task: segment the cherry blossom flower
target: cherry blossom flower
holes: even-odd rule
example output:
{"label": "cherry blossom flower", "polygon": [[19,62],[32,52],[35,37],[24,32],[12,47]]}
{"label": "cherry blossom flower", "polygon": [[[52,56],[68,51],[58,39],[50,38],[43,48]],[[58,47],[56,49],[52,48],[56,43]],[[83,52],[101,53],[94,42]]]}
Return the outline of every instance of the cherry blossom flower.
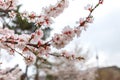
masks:
{"label": "cherry blossom flower", "polygon": [[86,20],[85,22],[85,18],[80,18],[79,21],[75,22],[80,25],[79,26],[84,28],[85,31],[87,27],[88,26]]}
{"label": "cherry blossom flower", "polygon": [[36,60],[36,56],[29,51],[24,51],[27,52],[23,54],[26,54],[27,57],[25,58],[25,62],[27,65],[31,65],[34,64]]}
{"label": "cherry blossom flower", "polygon": [[13,11],[9,12],[8,13],[11,18],[15,18],[16,17],[16,13]]}
{"label": "cherry blossom flower", "polygon": [[48,46],[44,47],[40,47],[38,50],[38,55],[39,57],[44,55],[48,55],[48,53],[50,53],[51,48]]}
{"label": "cherry blossom flower", "polygon": [[35,22],[36,14],[35,12],[30,12],[32,13],[28,14],[28,18],[27,16],[28,22]]}
{"label": "cherry blossom flower", "polygon": [[53,22],[53,20],[48,16],[44,15],[40,15],[36,20],[35,25],[38,26],[43,26],[41,25],[49,27]]}
{"label": "cherry blossom flower", "polygon": [[0,0],[0,8],[3,9],[4,9],[4,3],[5,5],[4,1]]}
{"label": "cherry blossom flower", "polygon": [[62,30],[63,35],[67,35],[67,38],[70,38],[70,41],[75,35],[74,30],[68,26],[66,26],[63,30],[63,32]]}
{"label": "cherry blossom flower", "polygon": [[55,34],[52,40],[53,42],[51,44],[52,46],[57,48],[58,49],[63,48],[64,47],[66,43],[68,43],[66,39],[65,41],[65,36],[64,36],[61,34]]}
{"label": "cherry blossom flower", "polygon": [[91,13],[93,6],[90,4],[89,4],[83,8],[85,8],[85,10],[89,10]]}
{"label": "cherry blossom flower", "polygon": [[81,27],[76,27],[75,26],[74,31],[78,38],[79,36],[80,38],[80,35],[82,31],[80,28]]}
{"label": "cherry blossom flower", "polygon": [[99,4],[103,4],[103,0],[99,0]]}
{"label": "cherry blossom flower", "polygon": [[23,20],[26,18],[27,18],[28,14],[28,12],[27,11],[23,11],[20,15]]}
{"label": "cherry blossom flower", "polygon": [[43,43],[41,39],[43,36],[43,32],[39,27],[39,29],[35,31],[36,32],[32,34],[31,37],[30,43],[37,44],[39,42],[42,44]]}
{"label": "cherry blossom flower", "polygon": [[24,50],[23,49],[29,41],[30,37],[30,35],[22,34],[23,35],[19,35],[16,40],[18,43],[14,46],[20,49],[20,50]]}
{"label": "cherry blossom flower", "polygon": [[88,23],[93,23],[93,19],[94,21],[93,16],[89,16],[91,17],[87,17],[86,20]]}

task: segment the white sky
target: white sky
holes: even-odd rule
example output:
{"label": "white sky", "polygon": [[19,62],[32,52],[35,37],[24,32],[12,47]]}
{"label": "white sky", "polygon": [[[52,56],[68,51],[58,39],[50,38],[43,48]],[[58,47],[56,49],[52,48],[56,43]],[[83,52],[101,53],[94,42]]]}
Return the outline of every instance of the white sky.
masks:
{"label": "white sky", "polygon": [[[91,24],[87,27],[90,27],[86,30],[88,31],[83,32],[79,40],[73,40],[75,41],[79,41],[83,44],[88,46],[96,51],[99,56],[99,65],[102,66],[116,65],[120,67],[120,32],[120,12],[120,1],[118,0],[104,0],[104,4],[100,6],[95,11],[93,15],[95,19],[93,24]],[[54,27],[55,32],[60,32],[64,26],[69,25],[74,27],[75,21],[76,21],[80,18],[78,17],[86,16],[88,13],[83,9],[85,5],[86,4],[90,2],[90,3],[94,3],[98,1],[99,0],[71,0],[69,8],[65,10],[65,12],[59,16],[59,17],[55,19],[55,24],[52,25],[53,29]],[[55,0],[49,1],[51,0],[20,0],[21,3],[24,3],[21,11],[24,10],[34,11],[38,13],[40,13],[41,9],[40,8],[44,5],[47,4],[48,4],[53,2],[57,0]],[[94,60],[93,58],[92,60]],[[41,5],[42,3],[42,6]]]}

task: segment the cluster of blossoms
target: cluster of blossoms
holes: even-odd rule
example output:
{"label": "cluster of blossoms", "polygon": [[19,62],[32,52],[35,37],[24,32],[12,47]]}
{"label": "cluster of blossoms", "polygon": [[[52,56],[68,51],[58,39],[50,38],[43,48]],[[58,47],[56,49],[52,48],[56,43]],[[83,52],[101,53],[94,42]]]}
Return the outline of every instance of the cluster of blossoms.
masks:
{"label": "cluster of blossoms", "polygon": [[20,35],[14,34],[14,31],[12,30],[10,30],[7,28],[3,29],[0,29],[0,47],[7,50],[10,54],[14,55],[14,52],[17,51],[16,48],[22,50],[22,53],[19,52],[19,54],[26,58],[24,59],[28,61],[28,65],[30,61],[31,62],[35,62],[35,55],[41,56],[41,55],[49,53],[50,49],[49,45],[46,43],[44,43],[42,39],[41,39],[43,35],[43,33],[41,29],[37,29],[35,32],[30,35],[24,34]]}
{"label": "cluster of blossoms", "polygon": [[8,68],[4,70],[2,70],[4,69],[0,70],[0,80],[16,80],[20,78],[20,77],[23,73],[19,67],[17,66],[19,65],[15,66],[15,67],[11,69],[12,68]]}
{"label": "cluster of blossoms", "polygon": [[[48,9],[48,7],[44,8],[43,8],[42,12],[44,13],[42,13],[39,15],[38,16],[35,12],[31,12],[30,14],[26,11],[25,11],[19,15],[23,18],[21,19],[27,19],[28,22],[32,22],[35,23],[36,26],[43,26],[41,25],[46,26],[50,26],[53,22],[52,18],[58,17],[57,16],[61,13],[62,13],[64,9],[68,7],[68,1],[66,0],[62,0],[58,1],[55,5],[50,5]],[[10,13],[9,11],[9,16],[14,18],[16,15],[16,13],[12,11]]]}
{"label": "cluster of blossoms", "polygon": [[[37,57],[41,57],[42,55],[46,55],[50,53],[51,49],[51,45],[52,46],[58,49],[64,48],[66,44],[67,45],[75,36],[79,37],[82,30],[85,29],[86,29],[86,24],[88,23],[92,23],[93,19],[92,15],[91,15],[93,11],[97,6],[98,8],[99,4],[102,4],[102,0],[99,0],[99,2],[95,7],[87,6],[87,11],[88,9],[90,11],[89,15],[85,18],[79,18],[81,19],[77,22],[79,23],[78,26],[73,29],[68,26],[67,26],[63,29],[61,34],[55,34],[53,38],[52,36],[52,40],[46,42],[42,40],[43,34],[44,36],[42,29],[41,31],[41,27],[39,28],[33,33],[29,35],[27,34],[18,35],[14,33],[15,32],[6,28],[4,29],[0,29],[0,47],[9,51],[11,53],[9,54],[14,54],[15,51],[25,58],[27,64],[30,64],[35,62],[36,55]],[[58,3],[54,6],[50,6],[50,8],[44,8],[44,14],[42,15],[37,15],[33,12],[29,14],[30,13],[24,12],[19,15],[24,19],[27,19],[28,21],[33,22],[38,26],[50,26],[51,23],[52,25],[52,17],[56,17],[57,16],[61,13],[63,12],[64,8],[66,8],[68,5],[68,1],[66,0],[60,0],[62,1],[58,1]],[[11,11],[9,14],[9,16],[14,17],[14,14],[17,14],[15,13]],[[19,49],[23,52],[19,52],[15,49]],[[15,0],[7,0],[11,2]],[[67,56],[66,55],[62,56],[67,58]]]}
{"label": "cluster of blossoms", "polygon": [[8,9],[6,10],[12,10],[16,9],[16,5],[17,1],[15,0],[0,0],[0,9],[4,10]]}
{"label": "cluster of blossoms", "polygon": [[51,5],[50,6],[49,8],[43,8],[44,14],[48,15],[48,16],[56,18],[54,17],[56,17],[61,13],[62,13],[64,9],[68,7],[68,1],[66,0],[62,0],[58,2],[55,6]]}
{"label": "cluster of blossoms", "polygon": [[30,13],[30,14],[26,11],[25,11],[19,15],[23,18],[21,19],[25,19],[29,22],[31,22],[35,23],[36,26],[43,26],[41,25],[46,26],[48,26],[46,27],[50,26],[53,22],[52,18],[44,14],[42,14],[38,15],[33,12]]}
{"label": "cluster of blossoms", "polygon": [[80,18],[79,21],[75,22],[80,25],[82,29],[86,30],[86,29],[88,25],[88,23],[92,23],[94,19],[93,16],[89,16],[86,18]]}
{"label": "cluster of blossoms", "polygon": [[75,29],[73,29],[68,26],[67,26],[63,29],[62,34],[55,34],[53,38],[52,39],[52,46],[57,48],[58,49],[62,48],[70,42],[75,36],[75,33],[78,37],[80,35],[81,31],[79,27],[75,27]]}

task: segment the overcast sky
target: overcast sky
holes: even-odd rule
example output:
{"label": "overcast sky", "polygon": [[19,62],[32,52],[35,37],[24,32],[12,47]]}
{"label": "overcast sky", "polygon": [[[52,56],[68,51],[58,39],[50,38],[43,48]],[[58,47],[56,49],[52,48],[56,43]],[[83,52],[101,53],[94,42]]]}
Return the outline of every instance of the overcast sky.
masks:
{"label": "overcast sky", "polygon": [[[89,46],[89,48],[92,48],[99,56],[99,65],[102,66],[116,65],[120,67],[120,32],[120,1],[118,0],[104,0],[104,4],[98,7],[93,14],[94,18],[94,22],[93,24],[89,24],[87,31],[83,32],[80,38],[73,41],[77,41],[83,44],[84,45]],[[54,32],[60,32],[64,26],[69,25],[74,27],[75,21],[76,21],[80,18],[78,17],[87,16],[88,12],[84,10],[84,6],[88,4],[86,3],[91,3],[93,4],[97,2],[99,0],[71,0],[69,8],[65,10],[65,12],[55,19],[55,24],[52,25],[53,29],[54,27]],[[22,0],[19,2],[23,3],[23,7],[22,7],[21,11],[24,10],[34,11],[38,13],[42,10],[40,9],[43,5],[51,3],[57,1],[55,0],[51,0],[53,1],[47,0],[29,0],[29,3],[28,0]]]}

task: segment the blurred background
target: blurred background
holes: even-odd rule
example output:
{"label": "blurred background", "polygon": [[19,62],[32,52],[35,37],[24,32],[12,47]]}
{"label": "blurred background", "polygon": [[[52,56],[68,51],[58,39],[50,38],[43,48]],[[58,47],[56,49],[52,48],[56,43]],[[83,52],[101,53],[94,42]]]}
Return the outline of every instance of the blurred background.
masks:
{"label": "blurred background", "polygon": [[[26,66],[26,65],[21,56],[17,54],[14,56],[8,56],[6,51],[2,50],[1,49],[1,54],[0,59],[3,63],[0,67],[3,68],[9,67],[13,67],[17,64],[19,64],[19,66],[23,71],[25,73],[21,78],[21,80],[95,80],[120,80],[120,51],[120,26],[119,22],[120,16],[120,7],[119,3],[120,3],[118,0],[104,0],[104,3],[95,10],[93,14],[94,18],[94,22],[91,24],[89,24],[87,30],[82,32],[81,36],[78,38],[74,38],[74,40],[68,45],[64,48],[67,50],[76,52],[76,54],[80,55],[84,55],[87,59],[83,62],[73,62],[62,58],[60,59],[54,58],[52,57],[53,60],[48,60],[45,64],[39,63],[39,58],[34,65],[30,66]],[[64,26],[69,25],[73,28],[75,26],[75,22],[81,17],[83,17],[87,16],[89,12],[85,11],[84,8],[88,3],[95,5],[96,4],[98,0],[72,0],[69,2],[69,6],[61,15],[54,19],[54,24],[53,24],[48,28],[43,29],[45,35],[43,38],[44,40],[48,39],[56,33],[60,33],[64,27]],[[20,4],[17,9],[16,11],[17,13],[21,12],[25,10],[31,12],[33,11],[37,13],[37,14],[41,13],[41,9],[43,6],[47,6],[51,4],[55,4],[57,0],[51,0],[53,1],[47,0],[29,0],[29,2],[24,0],[20,0],[19,3]],[[5,25],[9,28],[14,30],[18,34],[25,33],[27,30],[28,34],[34,32],[35,28],[35,27],[34,23],[28,23],[28,22],[24,20],[18,15],[15,20],[12,20],[10,24],[8,24],[7,20],[6,19],[4,23],[3,25],[1,21],[1,26]],[[4,17],[5,17],[5,20],[7,16],[7,13]],[[11,23],[14,24],[16,25],[11,25]]]}

